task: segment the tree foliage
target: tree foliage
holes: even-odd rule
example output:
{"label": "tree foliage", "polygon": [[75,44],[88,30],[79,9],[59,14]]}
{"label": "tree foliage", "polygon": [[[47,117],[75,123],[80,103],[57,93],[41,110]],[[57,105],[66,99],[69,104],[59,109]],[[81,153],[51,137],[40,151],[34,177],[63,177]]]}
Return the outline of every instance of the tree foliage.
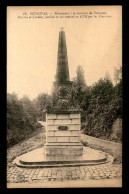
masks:
{"label": "tree foliage", "polygon": [[45,112],[46,110],[50,110],[51,109],[53,104],[52,99],[53,98],[49,95],[45,93],[40,93],[42,94],[39,94],[35,100],[36,107],[38,112],[38,119],[41,120],[45,120]]}
{"label": "tree foliage", "polygon": [[122,66],[120,66],[119,69],[115,67],[114,70],[114,78],[115,84],[117,84],[121,81],[119,80],[122,80]]}
{"label": "tree foliage", "polygon": [[72,98],[73,98],[74,105],[79,107],[82,108],[82,103],[85,92],[87,87],[84,75],[84,72],[82,66],[79,65],[77,68],[76,75],[77,75],[73,80],[72,94]]}
{"label": "tree foliage", "polygon": [[7,97],[7,146],[11,146],[21,141],[25,138],[31,133],[39,126],[37,123],[37,112],[34,106],[30,100],[29,99],[29,98],[24,96],[22,99],[18,100],[17,95],[15,94],[9,94],[8,92]]}
{"label": "tree foliage", "polygon": [[78,84],[77,79],[78,75],[82,77],[80,72],[80,74],[78,74],[76,78],[73,79],[73,98],[76,104],[78,104],[78,107],[80,107],[82,111],[81,114],[82,128],[84,133],[90,135],[97,137],[99,137],[104,136],[108,138],[110,136],[112,128],[113,123],[117,118],[122,117],[122,81],[121,76],[119,76],[119,80],[116,81],[118,82],[114,87],[113,85],[108,72],[107,74],[106,72],[105,78],[100,80],[93,85],[91,86],[86,86],[84,83],[86,82],[78,82],[84,84]]}

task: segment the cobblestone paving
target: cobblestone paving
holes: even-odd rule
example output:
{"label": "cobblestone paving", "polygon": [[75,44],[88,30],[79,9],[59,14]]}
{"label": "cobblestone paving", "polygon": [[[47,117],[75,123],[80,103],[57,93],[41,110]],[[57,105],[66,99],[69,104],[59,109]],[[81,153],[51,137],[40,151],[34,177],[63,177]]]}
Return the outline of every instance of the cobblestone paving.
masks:
{"label": "cobblestone paving", "polygon": [[26,168],[20,168],[14,165],[10,166],[7,171],[7,182],[10,183],[22,183],[20,182],[34,183],[39,182],[37,183],[48,181],[56,181],[75,180],[85,180],[94,179],[94,180],[118,178],[122,176],[122,168],[121,164],[117,165],[114,165],[110,163],[106,163],[106,164],[97,165],[93,166],[86,166],[68,167],[48,168],[36,168],[32,169]]}

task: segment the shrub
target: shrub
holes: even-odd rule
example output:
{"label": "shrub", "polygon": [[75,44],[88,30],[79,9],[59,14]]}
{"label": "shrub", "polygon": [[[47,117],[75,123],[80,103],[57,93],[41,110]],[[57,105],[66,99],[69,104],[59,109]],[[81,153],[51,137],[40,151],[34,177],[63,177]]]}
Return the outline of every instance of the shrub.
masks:
{"label": "shrub", "polygon": [[19,101],[16,95],[17,94],[7,94],[7,147],[9,147],[18,143],[24,139],[37,128],[38,124],[37,125],[36,111],[33,105],[30,100],[26,97],[24,97],[20,100]]}

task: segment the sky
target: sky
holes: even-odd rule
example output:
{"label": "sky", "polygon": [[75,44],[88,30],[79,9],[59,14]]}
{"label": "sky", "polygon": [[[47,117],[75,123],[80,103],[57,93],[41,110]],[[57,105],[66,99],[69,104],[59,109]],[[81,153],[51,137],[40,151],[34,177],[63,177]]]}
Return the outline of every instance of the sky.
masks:
{"label": "sky", "polygon": [[[71,81],[76,75],[76,70],[78,65],[81,65],[84,71],[85,79],[88,86],[92,85],[100,79],[104,77],[106,72],[108,71],[113,82],[113,80],[115,67],[119,68],[122,64],[122,16],[121,6],[78,6],[60,7],[42,6],[32,7],[21,6],[9,7],[8,5],[7,12],[7,92],[11,93],[16,92],[19,98],[26,94],[31,99],[36,98],[39,94],[44,92],[50,94],[56,71],[57,61],[58,41],[60,28],[63,27],[65,32],[70,76]],[[29,18],[29,16],[37,17],[38,12],[48,14],[43,16],[43,18]],[[67,15],[73,16],[73,11],[79,18],[64,18]],[[81,18],[80,15],[84,15],[88,12],[87,18]],[[90,11],[93,17],[88,17]],[[104,16],[106,17],[99,17],[99,15]],[[95,16],[92,14],[96,12]],[[45,17],[50,16],[49,19]],[[62,14],[63,18],[60,18]],[[59,18],[55,17],[59,15]]]}

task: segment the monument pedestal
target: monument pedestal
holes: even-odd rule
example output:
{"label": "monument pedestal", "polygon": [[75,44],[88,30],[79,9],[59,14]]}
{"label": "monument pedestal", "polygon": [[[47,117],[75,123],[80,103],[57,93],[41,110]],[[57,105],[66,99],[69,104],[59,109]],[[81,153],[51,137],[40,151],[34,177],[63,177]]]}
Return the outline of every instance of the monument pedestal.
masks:
{"label": "monument pedestal", "polygon": [[46,142],[44,146],[46,156],[47,155],[54,155],[58,156],[63,155],[75,155],[77,156],[82,155],[83,151],[83,147],[81,143],[80,142],[80,113],[77,112],[73,113],[68,112],[62,113],[63,112],[59,112],[55,113],[46,113]]}

